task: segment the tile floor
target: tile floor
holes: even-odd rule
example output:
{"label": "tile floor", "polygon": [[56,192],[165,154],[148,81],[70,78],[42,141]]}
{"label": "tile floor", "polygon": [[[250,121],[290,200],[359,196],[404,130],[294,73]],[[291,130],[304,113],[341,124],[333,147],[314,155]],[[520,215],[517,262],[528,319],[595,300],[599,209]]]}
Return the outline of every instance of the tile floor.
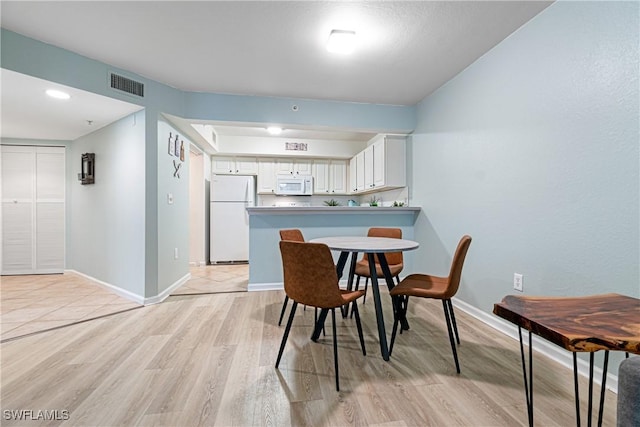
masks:
{"label": "tile floor", "polygon": [[212,293],[231,292],[248,291],[249,264],[245,264],[223,265],[210,265],[190,268],[191,278],[182,286],[171,294],[173,295]]}
{"label": "tile floor", "polygon": [[[0,342],[26,335],[141,307],[141,305],[119,296],[83,277],[74,273],[66,274],[5,276],[0,277]],[[223,265],[196,267],[191,268],[191,279],[173,293],[173,295],[247,291],[248,283],[248,264],[242,265]]]}

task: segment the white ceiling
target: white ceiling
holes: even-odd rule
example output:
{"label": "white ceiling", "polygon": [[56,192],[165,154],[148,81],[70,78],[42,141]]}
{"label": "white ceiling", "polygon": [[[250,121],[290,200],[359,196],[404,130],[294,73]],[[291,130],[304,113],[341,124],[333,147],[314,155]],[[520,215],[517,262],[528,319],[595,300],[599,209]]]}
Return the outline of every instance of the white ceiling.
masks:
{"label": "white ceiling", "polygon": [[[60,140],[73,140],[97,130],[119,119],[142,109],[142,107],[92,93],[43,80],[1,68],[0,72],[1,90],[1,137],[6,138]],[[45,94],[47,89],[58,89],[72,96],[67,100],[54,99]]]}
{"label": "white ceiling", "polygon": [[[403,105],[413,105],[437,89],[550,4],[542,1],[288,1],[178,1],[44,2],[2,1],[1,23],[4,28],[138,74],[186,91],[210,92]],[[358,37],[357,51],[347,56],[331,54],[324,48],[330,29],[353,29]]]}

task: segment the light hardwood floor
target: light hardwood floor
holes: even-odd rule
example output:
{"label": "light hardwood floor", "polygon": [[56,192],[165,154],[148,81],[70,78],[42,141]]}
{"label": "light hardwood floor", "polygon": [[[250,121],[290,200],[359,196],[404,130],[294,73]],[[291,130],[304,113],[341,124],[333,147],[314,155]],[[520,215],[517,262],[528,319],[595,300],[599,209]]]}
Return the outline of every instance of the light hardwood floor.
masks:
{"label": "light hardwood floor", "polygon": [[[462,374],[456,374],[439,301],[415,300],[410,306],[409,319],[412,329],[398,337],[391,361],[384,362],[379,353],[373,303],[361,307],[368,356],[361,354],[354,319],[338,319],[341,393],[335,391],[331,331],[316,344],[310,341],[314,310],[298,310],[279,371],[273,368],[284,327],[276,326],[284,294],[280,291],[203,295],[172,296],[162,303],[0,344],[2,410],[68,410],[68,421],[42,422],[20,422],[3,418],[2,425],[194,426],[198,425],[279,426],[509,426],[526,425],[526,409],[518,343],[457,310],[457,318],[462,342],[459,352]],[[575,426],[572,372],[542,356],[535,355],[535,420],[537,426]],[[616,395],[607,391],[604,426],[615,426]],[[385,312],[390,314],[389,297],[383,295]],[[584,386],[580,393],[584,401],[588,393]]]}
{"label": "light hardwood floor", "polygon": [[[86,278],[72,272],[67,272],[63,274],[0,276],[0,341],[10,340],[15,338],[101,317],[123,311],[141,307],[141,305],[121,297]],[[191,278],[173,293],[174,295],[187,294],[201,294],[227,292],[245,292],[248,287],[248,263],[235,265],[210,265],[190,268]]]}

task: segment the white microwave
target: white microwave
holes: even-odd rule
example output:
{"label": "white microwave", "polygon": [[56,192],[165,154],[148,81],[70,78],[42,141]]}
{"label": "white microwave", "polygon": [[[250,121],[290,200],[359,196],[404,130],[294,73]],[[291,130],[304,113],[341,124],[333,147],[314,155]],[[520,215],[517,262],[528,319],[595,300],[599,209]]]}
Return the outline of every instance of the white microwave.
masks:
{"label": "white microwave", "polygon": [[311,175],[294,177],[286,175],[288,176],[278,176],[276,180],[275,195],[312,195],[313,191],[313,179]]}

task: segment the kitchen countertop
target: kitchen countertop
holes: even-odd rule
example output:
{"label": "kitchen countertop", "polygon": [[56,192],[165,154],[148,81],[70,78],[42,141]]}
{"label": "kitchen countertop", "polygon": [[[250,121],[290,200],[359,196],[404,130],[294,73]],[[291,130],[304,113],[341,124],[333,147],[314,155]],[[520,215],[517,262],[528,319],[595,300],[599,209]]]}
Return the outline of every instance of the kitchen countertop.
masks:
{"label": "kitchen countertop", "polygon": [[421,211],[421,207],[379,207],[357,206],[353,207],[345,206],[329,206],[295,207],[258,206],[257,206],[253,207],[247,207],[247,212],[251,215],[279,215],[302,214],[392,214],[400,214],[417,213]]}

